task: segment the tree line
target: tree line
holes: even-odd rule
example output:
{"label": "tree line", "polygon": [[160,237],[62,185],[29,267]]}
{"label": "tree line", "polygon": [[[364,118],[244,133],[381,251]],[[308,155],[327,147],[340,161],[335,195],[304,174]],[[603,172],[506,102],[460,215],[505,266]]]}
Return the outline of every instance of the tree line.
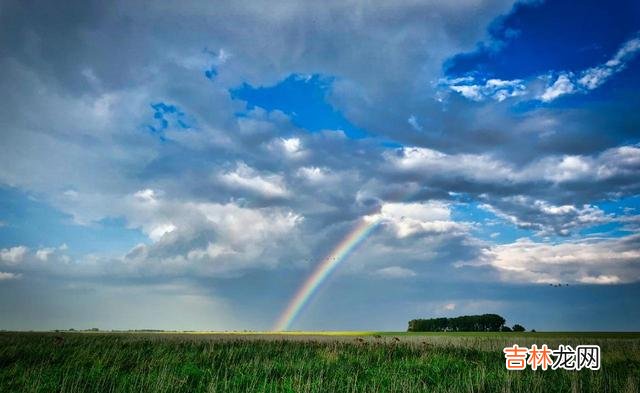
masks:
{"label": "tree line", "polygon": [[487,332],[510,331],[525,331],[524,327],[518,324],[514,325],[512,329],[505,325],[506,320],[502,316],[495,314],[484,314],[480,315],[472,315],[449,318],[444,317],[440,318],[422,319],[415,319],[408,322],[408,332],[445,332],[450,331],[457,332]]}

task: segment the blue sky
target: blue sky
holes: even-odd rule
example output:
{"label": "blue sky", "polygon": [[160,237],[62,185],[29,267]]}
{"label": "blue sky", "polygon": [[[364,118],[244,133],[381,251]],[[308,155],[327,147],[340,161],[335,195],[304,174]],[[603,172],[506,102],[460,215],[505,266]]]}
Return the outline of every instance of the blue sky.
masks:
{"label": "blue sky", "polygon": [[1,241],[0,247],[4,248],[19,244],[34,248],[67,246],[70,251],[80,255],[90,253],[102,253],[118,255],[140,243],[144,243],[149,239],[137,229],[127,228],[126,221],[122,218],[115,218],[109,217],[83,225],[74,222],[73,217],[32,196],[11,188],[1,188],[0,193],[0,209],[3,219],[3,224],[0,228]]}
{"label": "blue sky", "polygon": [[479,42],[475,50],[459,54],[448,60],[445,67],[447,74],[459,76],[474,72],[481,72],[505,79],[524,78],[545,73],[551,70],[581,70],[607,60],[609,56],[617,50],[621,44],[637,33],[637,16],[640,12],[640,6],[634,1],[614,1],[605,3],[595,0],[581,1],[579,6],[570,2],[562,1],[554,1],[516,5],[515,11],[496,19],[488,28],[491,39]]}
{"label": "blue sky", "polygon": [[230,90],[231,97],[237,100],[244,101],[248,110],[259,107],[269,111],[278,110],[289,116],[293,124],[311,132],[315,132],[323,130],[341,130],[350,138],[361,138],[367,135],[365,131],[357,128],[346,119],[343,114],[331,105],[327,100],[332,81],[331,77],[324,77],[320,75],[303,75],[295,74],[289,76],[275,85],[266,87],[254,87],[245,83],[241,87]]}
{"label": "blue sky", "polygon": [[[74,1],[58,7],[8,2],[0,18],[0,86],[6,93],[0,100],[0,313],[0,329],[51,329],[72,327],[198,329],[269,329],[312,269],[362,220],[379,220],[382,224],[342,263],[293,324],[294,329],[334,329],[405,330],[408,319],[492,312],[536,330],[637,330],[640,326],[640,181],[640,113],[640,6],[634,1],[488,1],[480,3],[464,0],[439,4],[416,2],[351,4],[347,2],[299,3],[277,0],[266,9],[251,2],[188,2],[178,8]],[[184,24],[169,23],[178,13]]]}

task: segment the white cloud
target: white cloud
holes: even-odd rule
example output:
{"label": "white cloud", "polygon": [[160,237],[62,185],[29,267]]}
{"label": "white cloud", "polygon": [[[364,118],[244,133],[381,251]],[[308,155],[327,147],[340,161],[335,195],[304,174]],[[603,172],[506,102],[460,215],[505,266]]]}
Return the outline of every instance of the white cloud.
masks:
{"label": "white cloud", "polygon": [[42,261],[47,261],[50,257],[56,250],[55,248],[43,248],[37,250],[35,255],[38,260]]}
{"label": "white cloud", "polygon": [[[193,272],[205,275],[237,272],[250,268],[274,266],[289,259],[280,256],[295,252],[303,244],[291,245],[284,249],[283,241],[295,238],[297,225],[304,219],[290,210],[278,208],[250,208],[231,203],[224,204],[183,202],[164,199],[159,199],[151,209],[143,210],[130,207],[139,216],[129,215],[136,222],[140,222],[144,230],[155,243],[147,245],[140,245],[131,250],[125,259],[127,265],[158,274],[178,275]],[[171,220],[171,225],[161,220]]]}
{"label": "white cloud", "polygon": [[492,99],[501,102],[508,98],[520,96],[526,94],[526,88],[523,80],[518,79],[512,80],[490,79],[483,81],[478,85],[473,77],[468,77],[464,78],[459,78],[448,80],[442,80],[441,84],[467,98],[474,101],[483,101],[486,99]]}
{"label": "white cloud", "polygon": [[610,284],[640,281],[640,235],[631,235],[623,238],[603,238],[557,243],[541,243],[525,238],[509,244],[497,245],[485,250],[481,264],[487,264],[497,269],[502,279],[509,282]]}
{"label": "white cloud", "polygon": [[636,145],[630,145],[607,149],[596,156],[588,156],[570,155],[546,157],[526,167],[522,173],[522,177],[534,179],[538,178],[558,183],[583,180],[606,180],[618,176],[632,176],[634,172],[640,169],[640,147]]}
{"label": "white cloud", "polygon": [[421,221],[436,221],[449,220],[450,216],[450,210],[448,205],[442,202],[432,201],[433,202],[423,203],[418,202],[412,203],[384,203],[381,208],[381,213],[382,217],[390,219],[397,219],[406,218],[415,219]]}
{"label": "white cloud", "polygon": [[467,226],[463,223],[455,222],[450,219],[450,209],[448,204],[436,201],[420,203],[385,203],[382,205],[379,213],[365,217],[366,220],[383,220],[384,224],[392,228],[397,238],[403,238],[417,234],[438,234],[456,232],[463,232],[467,230]]}
{"label": "white cloud", "polygon": [[[128,274],[149,274],[178,276],[196,274],[208,275],[237,273],[250,268],[272,267],[295,259],[287,255],[298,255],[307,245],[302,242],[284,245],[284,241],[294,239],[300,235],[298,229],[304,218],[289,208],[276,206],[256,207],[243,206],[242,201],[221,203],[196,201],[168,196],[168,191],[146,188],[118,198],[110,196],[79,193],[77,200],[73,202],[76,209],[109,217],[126,217],[126,227],[138,229],[147,235],[152,242],[133,248],[124,259],[125,263],[120,267],[118,257],[98,258],[96,261],[117,272],[130,270]],[[46,269],[71,269],[55,262],[64,262],[65,257],[62,252],[47,250],[34,251],[33,255],[28,254],[26,247],[1,250],[2,259],[27,261],[35,266],[47,259]],[[93,222],[95,217],[81,217],[83,222]],[[58,251],[65,251],[63,246]]]}
{"label": "white cloud", "polygon": [[575,92],[575,86],[571,80],[572,74],[560,74],[552,85],[548,86],[544,91],[539,97],[539,99],[545,102],[550,102],[563,95],[569,94]]}
{"label": "white cloud", "polygon": [[28,251],[28,248],[24,246],[16,246],[10,248],[0,249],[0,260],[9,264],[17,264],[23,261]]}
{"label": "white cloud", "polygon": [[[136,191],[138,192],[134,193],[134,197],[141,201],[151,203],[156,202],[157,192],[151,189],[143,189],[145,190]],[[76,196],[77,198],[77,194],[76,192]]]}
{"label": "white cloud", "polygon": [[[288,209],[283,210],[276,208],[255,209],[243,207],[230,203],[225,205],[211,204],[196,205],[208,220],[217,226],[223,239],[233,245],[239,247],[250,244],[263,245],[279,236],[285,235],[304,219]],[[269,237],[273,234],[273,239]]]}
{"label": "white cloud", "polygon": [[307,156],[309,152],[305,150],[302,142],[300,138],[296,137],[292,137],[290,138],[276,138],[268,144],[268,148],[273,151],[277,154],[281,154],[288,158],[293,159],[299,159],[303,158]]}
{"label": "white cloud", "polygon": [[7,272],[0,272],[0,281],[7,280],[17,279],[21,277],[21,276],[22,275],[13,273]]}
{"label": "white cloud", "polygon": [[454,85],[449,87],[452,90],[459,93],[466,98],[470,99],[474,101],[480,101],[485,97],[481,94],[480,85]]}
{"label": "white cloud", "polygon": [[618,276],[610,275],[600,275],[596,276],[584,276],[579,279],[579,282],[586,284],[616,284],[621,282],[621,280]]}
{"label": "white cloud", "polygon": [[239,162],[235,170],[220,174],[218,177],[221,182],[229,187],[251,191],[268,198],[287,197],[289,193],[284,184],[284,180],[281,175],[273,174],[264,176],[259,174],[256,170],[250,167],[243,162]]}
{"label": "white cloud", "polygon": [[373,274],[386,278],[392,278],[392,279],[413,277],[417,275],[412,269],[405,268],[398,266],[391,266],[376,270]]}
{"label": "white cloud", "polygon": [[328,169],[324,168],[316,167],[310,166],[312,167],[302,167],[297,170],[296,174],[311,183],[321,183],[327,180],[332,176]]}
{"label": "white cloud", "polygon": [[570,234],[572,230],[621,220],[623,217],[615,217],[611,215],[607,215],[598,207],[587,204],[581,206],[567,205],[555,205],[543,200],[539,200],[523,195],[505,197],[494,200],[492,205],[483,203],[480,207],[511,223],[517,227],[536,230],[539,236],[546,236],[554,233],[565,236]]}
{"label": "white cloud", "polygon": [[558,159],[553,158],[547,159],[543,159],[542,164],[544,167],[544,178],[545,177],[557,183],[565,181],[569,181],[579,179],[593,174],[593,166],[591,160],[587,158],[578,156],[565,156]]}
{"label": "white cloud", "polygon": [[479,154],[456,154],[452,155],[444,153],[431,149],[419,147],[406,147],[398,150],[393,154],[387,151],[384,155],[385,159],[397,169],[405,171],[414,171],[422,173],[429,176],[439,176],[443,177],[455,174],[466,178],[492,182],[498,182],[508,180],[512,180],[515,175],[512,168],[507,164],[495,159],[488,155]]}
{"label": "white cloud", "polygon": [[[579,78],[576,83],[588,90],[592,90],[600,86],[614,74],[614,70],[610,68],[605,66],[606,67],[595,67],[587,70],[582,73],[580,78]],[[571,91],[564,92],[563,94],[567,94],[573,92],[573,88]]]}
{"label": "white cloud", "polygon": [[[573,230],[614,221],[622,222],[622,218],[612,218],[596,207],[588,204],[574,205],[565,203],[555,204],[547,200],[529,195],[536,194],[553,200],[555,196],[537,191],[547,187],[557,187],[566,186],[585,190],[609,188],[610,184],[625,183],[630,190],[640,187],[637,174],[640,169],[640,147],[635,145],[610,148],[596,155],[570,155],[548,156],[520,167],[485,154],[449,154],[421,147],[407,147],[384,153],[384,158],[391,171],[423,182],[431,187],[451,190],[452,183],[473,190],[480,186],[489,185],[508,191],[508,196],[500,197],[488,194],[479,194],[478,199],[486,202],[486,207],[495,214],[521,228],[532,229],[545,236],[551,234],[569,235]],[[399,233],[410,234],[416,232],[416,224],[398,223]]]}
{"label": "white cloud", "polygon": [[424,178],[464,178],[475,182],[498,183],[524,183],[534,181],[544,181],[558,183],[582,180],[581,181],[605,180],[618,176],[631,176],[640,169],[640,147],[636,145],[628,145],[614,148],[610,148],[595,156],[566,155],[560,156],[548,156],[520,168],[514,166],[508,162],[496,159],[487,154],[449,154],[431,149],[419,147],[404,147],[393,152],[385,152],[384,159],[397,170],[405,172],[412,172]]}
{"label": "white cloud", "polygon": [[[180,202],[158,197],[151,206],[145,201],[138,201],[138,205],[130,206],[139,216],[130,215],[131,220],[140,222],[143,230],[155,242],[148,244],[139,244],[123,256],[84,255],[77,259],[70,258],[65,247],[43,248],[30,252],[28,248],[21,246],[0,250],[0,265],[9,269],[11,274],[28,276],[39,275],[63,276],[67,278],[137,276],[180,277],[235,275],[240,274],[248,269],[269,268],[298,259],[305,249],[305,244],[299,240],[298,227],[304,218],[285,209],[277,208],[245,208],[232,203],[224,204]],[[157,223],[164,219],[169,219],[177,224],[173,226],[165,226]]]}
{"label": "white cloud", "polygon": [[299,152],[301,150],[302,146],[301,142],[299,138],[292,138],[284,139],[285,138],[281,139],[282,144],[286,152],[290,154],[295,154]]}
{"label": "white cloud", "polygon": [[156,241],[166,234],[173,232],[176,228],[176,226],[170,223],[166,224],[162,224],[158,226],[157,226],[150,231],[149,236],[153,241]]}
{"label": "white cloud", "polygon": [[606,66],[611,67],[616,67],[621,65],[625,62],[630,60],[631,58],[635,56],[640,49],[640,37],[636,37],[626,42],[618,51],[614,57],[605,64]]}

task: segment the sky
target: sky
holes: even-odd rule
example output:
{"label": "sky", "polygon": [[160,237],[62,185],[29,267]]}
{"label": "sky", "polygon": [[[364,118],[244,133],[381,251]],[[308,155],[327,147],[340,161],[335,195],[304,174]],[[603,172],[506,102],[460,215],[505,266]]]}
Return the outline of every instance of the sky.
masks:
{"label": "sky", "polygon": [[[530,329],[638,331],[640,326],[640,6],[637,1],[484,0],[428,1],[240,1],[68,1],[59,3],[4,0],[0,5],[0,220],[0,329],[81,329],[272,330],[305,283],[324,262],[333,264],[285,327],[294,330],[405,330],[410,319],[495,312]],[[331,254],[368,223],[372,225],[334,262]]]}

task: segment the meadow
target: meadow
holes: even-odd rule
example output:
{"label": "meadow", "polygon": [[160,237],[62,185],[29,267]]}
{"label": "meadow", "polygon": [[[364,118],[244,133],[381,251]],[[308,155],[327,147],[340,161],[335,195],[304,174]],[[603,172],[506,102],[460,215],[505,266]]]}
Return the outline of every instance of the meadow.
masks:
{"label": "meadow", "polygon": [[[640,333],[450,333],[302,332],[283,334],[255,333],[20,333],[0,332],[0,392],[453,392],[638,392],[640,384]],[[545,343],[554,348],[559,344],[596,344],[602,347],[602,366],[600,370],[506,371],[502,349],[514,343],[525,345]]]}

